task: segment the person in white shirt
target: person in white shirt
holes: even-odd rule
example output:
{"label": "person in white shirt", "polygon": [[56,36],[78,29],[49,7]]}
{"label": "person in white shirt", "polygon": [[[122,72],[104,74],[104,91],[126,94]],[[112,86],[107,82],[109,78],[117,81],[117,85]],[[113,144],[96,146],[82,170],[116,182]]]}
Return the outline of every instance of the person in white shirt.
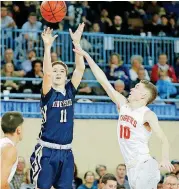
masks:
{"label": "person in white shirt", "polygon": [[[115,90],[107,79],[104,73],[99,67],[93,60],[87,52],[83,51],[80,47],[76,47],[73,51],[81,55],[83,55],[88,63],[95,77],[105,90],[110,98],[116,105],[120,114],[119,118],[117,131],[119,144],[125,163],[127,169],[127,173],[129,184],[132,189],[157,189],[157,184],[160,180],[160,174],[159,167],[164,167],[169,171],[173,171],[174,167],[169,160],[169,144],[167,139],[158,122],[158,119],[155,113],[148,108],[147,105],[153,102],[157,96],[157,90],[155,86],[150,82],[146,80],[142,80],[133,88],[131,90],[128,100],[122,95]],[[148,143],[153,130],[159,138],[162,143],[162,162],[159,166],[156,160],[152,158],[149,152]]]}
{"label": "person in white shirt", "polygon": [[3,189],[10,189],[10,185],[9,184],[12,179],[17,167],[18,159],[17,151],[16,146],[18,142],[22,140],[23,134],[22,127],[24,120],[22,116],[19,112],[7,112],[2,116],[1,123],[1,128],[4,133],[4,137],[0,139],[0,149],[1,153],[0,154],[0,160],[1,174],[0,172],[1,177],[0,180],[1,180],[0,184],[0,188]]}

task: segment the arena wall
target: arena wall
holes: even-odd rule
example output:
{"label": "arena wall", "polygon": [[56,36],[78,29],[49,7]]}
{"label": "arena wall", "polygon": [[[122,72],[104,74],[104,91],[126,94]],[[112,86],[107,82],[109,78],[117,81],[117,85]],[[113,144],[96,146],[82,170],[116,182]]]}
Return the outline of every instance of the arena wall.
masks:
{"label": "arena wall", "polygon": [[[73,147],[73,152],[75,157],[75,161],[78,167],[79,171],[79,175],[83,175],[88,169],[94,171],[95,166],[98,164],[103,164],[107,165],[109,171],[114,173],[116,167],[118,163],[123,163],[123,160],[118,143],[117,134],[117,120],[75,120],[74,134]],[[29,165],[29,158],[32,152],[37,140],[39,131],[40,131],[41,119],[31,119],[26,118],[24,125],[24,138],[22,142],[18,144],[19,155],[24,156]],[[179,122],[160,121],[160,124],[165,133],[168,138],[170,145],[170,159],[174,159],[179,158],[179,150],[178,146],[179,144]],[[151,153],[157,160],[161,160],[161,145],[160,141],[156,137],[154,133],[150,141],[150,145]]]}

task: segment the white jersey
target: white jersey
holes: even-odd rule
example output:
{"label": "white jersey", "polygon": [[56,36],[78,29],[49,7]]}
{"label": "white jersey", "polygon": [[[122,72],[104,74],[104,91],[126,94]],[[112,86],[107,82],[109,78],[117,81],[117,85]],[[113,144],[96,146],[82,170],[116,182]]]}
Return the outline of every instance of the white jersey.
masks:
{"label": "white jersey", "polygon": [[123,156],[125,163],[128,168],[135,166],[137,162],[141,161],[145,161],[151,158],[149,154],[148,142],[151,135],[151,132],[147,131],[143,124],[144,124],[143,121],[144,115],[149,109],[148,107],[144,106],[134,110],[131,109],[127,103],[120,108],[120,114],[119,118],[117,131],[118,135],[118,139],[120,146],[121,152]]}
{"label": "white jersey", "polygon": [[[4,147],[4,146],[8,144],[12,144],[14,147],[14,143],[8,138],[7,137],[0,139],[0,149]],[[9,181],[9,184],[12,179],[15,173],[17,166],[18,162],[18,158],[15,163],[13,165],[11,169],[10,176],[9,174],[8,183]]]}

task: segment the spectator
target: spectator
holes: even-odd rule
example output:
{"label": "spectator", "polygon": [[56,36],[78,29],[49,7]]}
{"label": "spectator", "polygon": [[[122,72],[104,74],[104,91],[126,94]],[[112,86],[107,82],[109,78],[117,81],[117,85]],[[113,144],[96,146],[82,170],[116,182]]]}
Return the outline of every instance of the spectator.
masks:
{"label": "spectator", "polygon": [[[6,63],[4,66],[3,70],[1,70],[1,76],[4,77],[20,77],[24,76],[25,73],[22,71],[14,71],[14,65],[11,63]],[[2,85],[1,88],[2,86],[1,90],[8,90],[12,92],[18,92],[20,86],[18,81],[8,80],[4,81],[0,84]]]}
{"label": "spectator", "polygon": [[20,29],[26,21],[28,17],[28,13],[27,10],[24,5],[24,2],[18,1],[19,2],[15,1],[13,3],[13,8],[12,15],[15,22],[18,28]]}
{"label": "spectator", "polygon": [[130,78],[128,69],[125,66],[124,68],[123,61],[121,59],[120,55],[116,53],[112,54],[110,58],[109,67],[106,68],[106,75],[109,81],[110,80],[116,80],[120,79],[120,80],[124,81],[126,88],[127,89],[129,89],[130,83]]}
{"label": "spectator", "polygon": [[177,189],[178,180],[176,176],[172,175],[168,175],[165,179],[164,177],[163,188],[164,189]]}
{"label": "spectator", "polygon": [[22,28],[23,32],[23,35],[27,43],[28,47],[28,48],[32,48],[33,44],[34,46],[34,42],[37,43],[38,41],[38,33],[37,31],[41,29],[42,25],[42,23],[38,21],[37,22],[37,18],[36,13],[32,12],[33,13],[30,13],[28,17],[28,21],[27,22],[23,24]]}
{"label": "spectator", "polygon": [[115,90],[121,94],[125,97],[129,96],[128,95],[128,92],[123,89],[125,89],[125,85],[123,81],[121,80],[116,80],[114,84],[114,86]]}
{"label": "spectator", "polygon": [[30,178],[30,169],[28,168],[25,173],[25,178],[24,176],[23,183],[21,185],[20,189],[35,189],[35,185],[31,183]]}
{"label": "spectator", "polygon": [[161,27],[159,24],[160,18],[158,14],[154,14],[152,17],[152,19],[151,23],[147,24],[145,28],[144,27],[145,32],[150,32],[153,34],[151,35],[157,36],[158,36],[158,35],[160,31]]}
{"label": "spectator", "polygon": [[51,52],[51,62],[53,62],[58,61],[58,57],[56,52]]}
{"label": "spectator", "polygon": [[7,7],[3,6],[1,8],[1,28],[3,29],[7,28],[11,29],[16,28],[16,24],[12,18],[13,17],[8,16],[8,12]]}
{"label": "spectator", "polygon": [[141,69],[140,67],[137,73],[138,76],[136,80],[134,81],[132,81],[131,86],[132,88],[136,86],[135,85],[141,81],[141,80],[145,80],[146,79],[146,75],[144,74],[146,74],[145,69],[141,67]]}
{"label": "spectator", "polygon": [[[28,72],[26,75],[27,78],[43,78],[42,66],[43,64],[41,60],[34,60],[32,63],[32,71]],[[31,90],[31,93],[40,94],[41,92],[42,85],[42,81],[35,80],[37,81],[27,81],[24,87],[25,90],[29,89],[28,90],[29,93]]]}
{"label": "spectator", "polygon": [[148,2],[146,1],[144,5],[144,9],[147,15],[152,16],[154,14],[159,14],[160,8],[160,7],[157,2],[158,1],[154,1]]}
{"label": "spectator", "polygon": [[175,71],[172,66],[171,66],[167,64],[167,55],[165,54],[160,54],[158,59],[158,63],[152,67],[151,78],[152,82],[155,83],[158,81],[159,77],[159,72],[160,70],[165,71],[169,72],[168,73],[168,77],[169,76],[172,82],[177,82],[177,77],[176,79]]}
{"label": "spectator", "polygon": [[80,185],[78,188],[79,189],[97,189],[97,187],[93,185],[94,183],[95,176],[93,172],[89,171],[87,172],[86,172],[84,176],[85,184]]}
{"label": "spectator", "polygon": [[16,171],[13,178],[11,182],[14,188],[15,189],[20,189],[22,183],[23,183],[25,176],[25,171],[24,173],[25,167],[25,160],[24,158],[20,156],[19,158],[18,156],[18,163]]}
{"label": "spectator", "polygon": [[108,16],[108,11],[105,9],[104,8],[101,12],[101,15],[99,23],[100,27],[100,31],[106,33],[107,33],[108,28],[112,26],[112,21],[111,20]]}
{"label": "spectator", "polygon": [[1,61],[1,66],[3,66],[7,63],[12,63],[14,66],[14,63],[13,58],[14,54],[13,50],[9,48],[10,49],[6,49],[4,53],[4,60]]}
{"label": "spectator", "polygon": [[96,168],[96,173],[97,173],[99,177],[103,177],[107,172],[107,167],[104,165],[97,165]]}
{"label": "spectator", "polygon": [[32,61],[36,59],[36,54],[35,50],[31,50],[27,52],[27,61],[26,59],[23,63],[22,61],[21,68],[21,69],[25,71],[26,73],[31,71],[32,69]]}
{"label": "spectator", "polygon": [[100,33],[100,27],[98,23],[93,23],[92,28],[92,32],[96,33]]}
{"label": "spectator", "polygon": [[111,26],[109,28],[107,32],[109,34],[127,34],[128,33],[127,30],[124,25],[123,22],[122,18],[118,15],[117,14],[114,18],[113,22],[115,23]]}
{"label": "spectator", "polygon": [[167,72],[163,71],[160,71],[159,74],[160,78],[157,82],[156,85],[158,92],[158,96],[159,94],[160,98],[165,99],[171,97],[175,97],[177,93],[177,90],[175,86],[173,86],[171,82],[169,76],[168,78]]}
{"label": "spectator", "polygon": [[109,173],[108,173],[103,176],[101,181],[102,185],[102,189],[117,189],[117,181],[114,175]]}
{"label": "spectator", "polygon": [[178,37],[179,35],[179,27],[176,25],[176,21],[172,16],[169,20],[169,24],[170,32],[172,37]]}
{"label": "spectator", "polygon": [[174,173],[178,172],[179,170],[179,160],[173,160],[171,163],[175,168],[173,172]]}
{"label": "spectator", "polygon": [[116,169],[116,178],[119,186],[124,186],[125,188],[126,189],[130,189],[129,183],[128,182],[125,178],[126,174],[126,165],[124,164],[119,164]]}
{"label": "spectator", "polygon": [[176,73],[177,81],[179,84],[179,55],[176,59],[175,64],[175,68],[174,69]]}
{"label": "spectator", "polygon": [[132,18],[145,18],[145,14],[146,14],[142,6],[143,6],[143,5],[141,1],[134,1],[133,6],[133,8],[129,14],[129,17]]}
{"label": "spectator", "polygon": [[160,29],[159,36],[170,36],[171,35],[170,30],[169,24],[168,23],[168,19],[166,15],[162,15],[161,18],[161,24]]}
{"label": "spectator", "polygon": [[[130,70],[129,71],[130,77],[132,81],[136,81],[138,77],[137,72],[138,74],[139,69],[142,68],[143,59],[142,56],[138,55],[133,55],[131,58],[131,64],[132,66]],[[145,70],[145,79],[149,81],[150,81],[150,78],[146,69]]]}
{"label": "spectator", "polygon": [[76,164],[74,164],[74,174],[73,187],[71,188],[76,189],[81,185],[82,185],[83,181],[82,183],[82,179],[78,177],[78,170]]}
{"label": "spectator", "polygon": [[157,189],[163,189],[163,182],[161,180],[157,185]]}

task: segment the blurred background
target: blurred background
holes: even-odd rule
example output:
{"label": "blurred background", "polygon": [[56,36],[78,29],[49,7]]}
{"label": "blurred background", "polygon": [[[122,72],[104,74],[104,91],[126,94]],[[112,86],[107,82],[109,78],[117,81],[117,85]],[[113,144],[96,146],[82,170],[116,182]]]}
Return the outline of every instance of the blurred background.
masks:
{"label": "blurred background", "polygon": [[[155,102],[149,106],[157,115],[160,121],[161,126],[168,138],[171,146],[170,158],[173,164],[176,168],[175,174],[179,177],[179,154],[178,150],[179,138],[179,32],[179,2],[175,1],[167,2],[127,1],[123,2],[113,1],[66,1],[67,9],[67,14],[62,22],[53,24],[45,21],[40,14],[40,6],[41,2],[31,1],[1,1],[1,34],[0,38],[1,42],[0,46],[1,56],[1,115],[7,111],[21,111],[25,117],[24,139],[18,147],[20,156],[17,170],[12,182],[12,189],[33,188],[35,187],[29,183],[29,158],[34,148],[40,127],[41,119],[39,103],[43,74],[43,42],[40,35],[43,29],[50,26],[58,36],[52,47],[51,56],[52,61],[61,60],[65,62],[69,68],[69,80],[74,69],[74,54],[72,50],[73,46],[71,40],[68,30],[70,28],[74,31],[81,22],[85,22],[85,31],[82,38],[81,43],[82,48],[90,54],[97,64],[101,67],[116,90],[127,97],[131,88],[143,78],[152,82],[157,86],[158,92],[158,96]],[[115,106],[110,100],[95,78],[87,64],[86,69],[76,97],[75,112],[75,126],[73,148],[78,171],[74,175],[73,189],[78,188],[82,183],[100,188],[100,177],[107,172],[115,174],[119,181],[119,188],[129,188],[128,184],[121,184],[121,178],[128,183],[125,168],[118,144],[116,130],[118,114]],[[150,146],[152,155],[159,161],[161,160],[161,145],[154,134],[151,140]],[[163,177],[168,173],[162,171],[161,180],[157,188],[162,188]],[[93,171],[88,173],[92,178],[88,179],[88,177],[83,178],[86,171]],[[78,175],[83,180],[78,179]]]}

